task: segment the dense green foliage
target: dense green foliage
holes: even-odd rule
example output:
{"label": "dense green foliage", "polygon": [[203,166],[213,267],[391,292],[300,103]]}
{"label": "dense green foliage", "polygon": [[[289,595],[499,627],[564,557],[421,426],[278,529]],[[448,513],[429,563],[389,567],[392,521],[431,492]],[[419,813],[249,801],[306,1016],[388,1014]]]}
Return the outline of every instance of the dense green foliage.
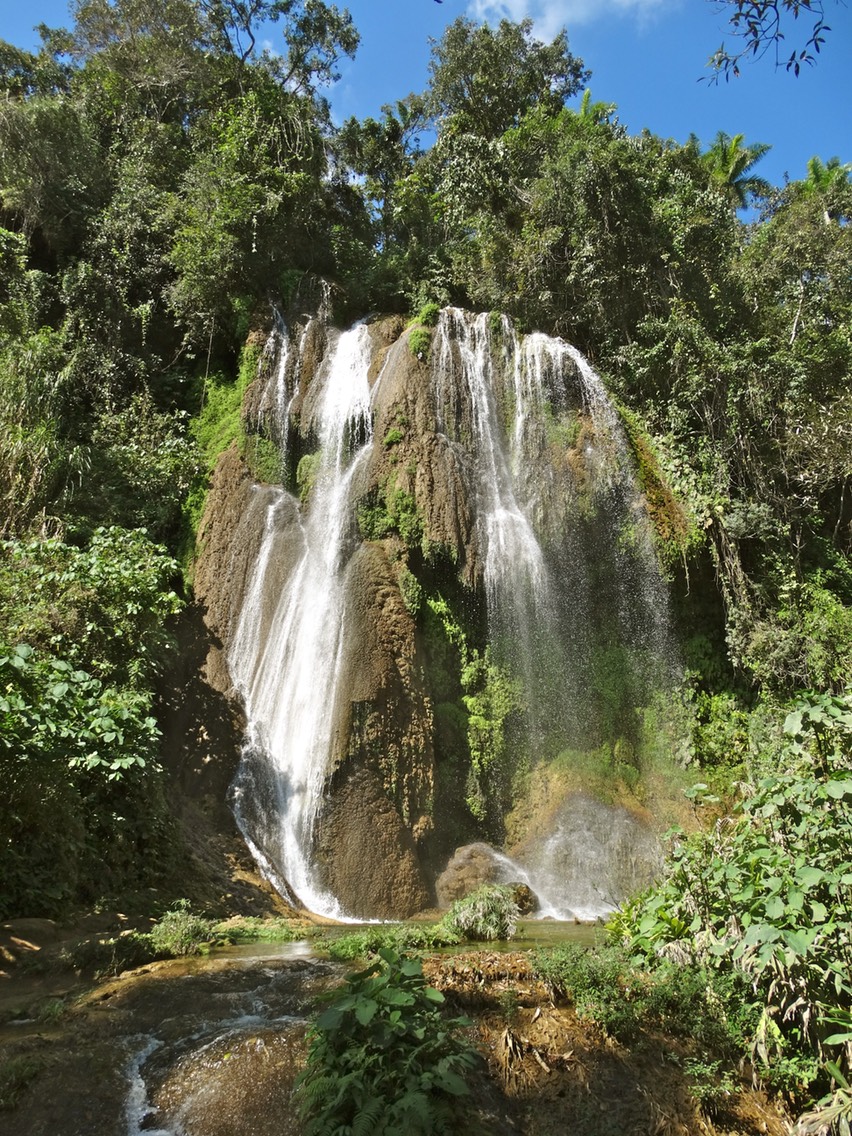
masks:
{"label": "dense green foliage", "polygon": [[[270,464],[261,444],[250,445],[240,422],[240,402],[257,357],[249,352],[241,380],[229,379],[256,306],[307,269],[333,270],[332,243],[352,209],[351,190],[326,178],[328,113],[319,88],[333,78],[337,60],[358,46],[349,15],[325,4],[262,0],[253,4],[76,0],[70,30],[44,31],[44,47],[36,55],[0,44],[0,537],[0,677],[2,796],[0,807],[0,914],[56,914],[66,907],[156,882],[172,853],[155,709],[155,684],[169,653],[170,622],[182,606],[176,555],[186,547],[186,526],[198,520],[205,478],[219,451],[235,440],[260,472]],[[279,23],[284,47],[275,55],[256,50],[257,29],[264,18]]]}
{"label": "dense green foliage", "polygon": [[628,1042],[643,1028],[661,1029],[674,1036],[688,1037],[698,1044],[707,1060],[717,1056],[731,1058],[742,1046],[756,1017],[745,978],[739,975],[720,976],[717,972],[697,966],[659,965],[653,969],[638,967],[622,946],[611,944],[589,947],[570,942],[557,947],[536,949],[532,955],[533,974],[544,980],[555,997],[571,1000],[579,1017],[593,1022],[610,1036]]}
{"label": "dense green foliage", "polygon": [[803,1103],[814,1090],[827,1089],[832,1080],[842,1088],[850,1074],[849,1054],[852,1037],[852,875],[849,858],[849,836],[852,825],[852,715],[849,699],[822,695],[797,704],[785,721],[786,744],[770,758],[764,754],[732,817],[675,843],[664,878],[651,892],[624,908],[614,923],[633,949],[651,963],[661,957],[703,967],[721,976],[738,977],[748,982],[757,1014],[743,1046],[761,1076]]}
{"label": "dense green foliage", "polygon": [[468,1020],[442,1016],[443,994],[425,984],[421,962],[382,948],[379,961],[363,971],[349,976],[342,991],[336,991],[312,1028],[306,1069],[296,1084],[307,1136],[333,1136],[351,1132],[374,1132],[383,1136],[473,1132],[466,1074],[478,1064],[478,1055],[459,1033]]}
{"label": "dense green foliage", "polygon": [[70,900],[96,897],[124,886],[140,886],[156,878],[167,858],[167,818],[159,758],[159,732],[153,713],[153,680],[172,645],[163,623],[182,606],[172,587],[177,566],[161,547],[152,544],[144,532],[100,528],[84,549],[54,539],[6,541],[0,548],[0,642],[9,645],[0,651],[0,764],[5,789],[0,814],[0,854],[5,872],[0,911],[55,914]]}

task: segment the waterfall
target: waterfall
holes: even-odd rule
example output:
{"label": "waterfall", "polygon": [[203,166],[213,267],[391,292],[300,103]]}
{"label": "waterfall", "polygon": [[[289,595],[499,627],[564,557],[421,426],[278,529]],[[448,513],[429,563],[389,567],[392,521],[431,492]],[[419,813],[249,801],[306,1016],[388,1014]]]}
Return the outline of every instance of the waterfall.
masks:
{"label": "waterfall", "polygon": [[[350,491],[353,475],[371,439],[370,394],[367,378],[371,348],[366,328],[359,325],[340,336],[329,361],[312,421],[321,445],[309,508],[284,530],[277,522],[283,507],[292,507],[293,500],[282,490],[269,505],[261,550],[228,658],[234,682],[244,701],[248,725],[244,753],[233,793],[236,818],[248,841],[272,876],[308,908],[322,914],[341,916],[337,900],[317,887],[311,861],[312,837],[330,752],[346,613],[342,571],[351,548],[352,510]],[[264,635],[259,624],[264,594],[282,542],[296,542],[298,550]]]}
{"label": "waterfall", "polygon": [[[414,362],[404,337],[386,344],[383,365],[365,324],[337,334],[313,316],[296,341],[280,320],[264,352],[267,382],[256,397],[257,420],[279,447],[292,484],[296,456],[302,501],[282,486],[255,486],[243,510],[263,523],[254,529],[259,549],[229,641],[227,663],[244,705],[248,728],[231,799],[238,824],[258,863],[283,894],[321,915],[365,915],[358,901],[332,894],[314,853],[335,857],[345,841],[325,812],[331,773],[357,756],[362,780],[348,784],[347,793],[365,792],[351,815],[399,827],[408,864],[421,871],[416,844],[443,820],[428,814],[432,772],[400,766],[402,760],[417,762],[439,698],[421,685],[415,616],[407,615],[401,588],[446,540],[429,532],[429,505],[422,495],[445,485],[439,519],[458,506],[470,520],[447,530],[465,534],[450,555],[469,557],[484,600],[487,634],[478,644],[518,697],[506,743],[507,760],[531,769],[600,752],[629,765],[640,729],[636,714],[673,676],[665,589],[625,430],[599,376],[572,346],[541,334],[517,336],[509,320],[447,308],[434,329],[428,366]],[[583,769],[562,785],[548,817],[512,854],[549,914],[600,913],[654,861],[654,840],[637,820],[584,797]],[[390,502],[417,510],[423,546],[407,544]],[[389,618],[380,643],[353,643],[355,627],[372,634],[366,615]],[[370,551],[363,551],[356,518],[363,506],[375,518]],[[378,857],[379,840],[367,839],[358,855]],[[631,861],[630,872],[611,871],[613,860]],[[378,871],[359,858],[353,874]],[[373,419],[382,422],[382,436],[373,441]],[[465,721],[462,705],[451,722]]]}
{"label": "waterfall", "polygon": [[[530,418],[531,401],[525,368],[516,369],[515,395],[515,422],[509,433],[516,439],[519,455],[510,452],[495,393],[500,377],[495,373],[493,342],[485,313],[472,320],[457,309],[447,309],[440,315],[433,352],[433,380],[437,383],[438,429],[444,433],[456,433],[454,419],[460,394],[469,406],[472,421],[471,449],[475,471],[476,509],[484,567],[482,568],[486,596],[490,646],[499,661],[509,662],[526,691],[533,690],[541,678],[536,642],[541,634],[541,628],[554,625],[556,605],[549,569],[531,522],[530,510],[522,508],[516,490],[513,458],[521,455],[527,433],[524,423]],[[535,703],[527,703],[531,732],[536,732],[538,716]],[[514,335],[507,321],[503,322],[503,335],[514,344]]]}

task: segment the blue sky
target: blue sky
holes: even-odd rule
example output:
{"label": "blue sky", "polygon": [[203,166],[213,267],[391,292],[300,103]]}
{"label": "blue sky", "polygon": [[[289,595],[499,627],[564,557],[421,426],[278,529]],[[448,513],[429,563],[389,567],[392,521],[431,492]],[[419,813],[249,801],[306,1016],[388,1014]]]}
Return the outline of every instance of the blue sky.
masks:
{"label": "blue sky", "polygon": [[[533,17],[540,38],[552,37],[564,24],[571,48],[593,72],[590,84],[594,100],[617,103],[619,118],[632,133],[646,127],[661,136],[684,142],[692,131],[707,145],[718,130],[744,134],[747,142],[766,142],[773,147],[755,170],[775,184],[804,175],[809,157],[852,159],[852,8],[836,0],[826,0],[827,19],[833,30],[815,67],[805,68],[798,79],[774,67],[771,57],[744,66],[741,78],[715,85],[699,81],[706,72],[706,59],[726,36],[726,20],[711,0],[443,0],[337,0],[349,8],[363,39],[357,58],[343,68],[343,77],[330,94],[336,119],[377,114],[382,104],[424,88],[428,79],[429,38],[439,39],[446,25],[460,15],[489,19]],[[66,0],[0,0],[0,37],[26,48],[38,42],[31,28],[41,21],[53,26],[68,24]]]}

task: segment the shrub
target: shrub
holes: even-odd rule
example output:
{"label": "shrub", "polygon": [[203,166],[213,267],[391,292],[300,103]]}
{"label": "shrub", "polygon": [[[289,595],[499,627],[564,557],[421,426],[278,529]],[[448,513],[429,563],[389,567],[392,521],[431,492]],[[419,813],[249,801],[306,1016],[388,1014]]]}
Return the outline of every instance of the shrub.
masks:
{"label": "shrub", "polygon": [[552,948],[533,951],[532,960],[533,973],[547,983],[554,995],[568,999],[574,1004],[578,1017],[597,1023],[607,1034],[624,1040],[632,1037],[638,1028],[644,1008],[643,990],[638,971],[631,967],[625,951],[616,947],[607,947],[591,950],[577,943],[568,943]]}
{"label": "shrub", "polygon": [[439,304],[435,302],[426,302],[420,309],[417,315],[416,319],[418,323],[430,328],[434,327],[437,324],[441,309]]}
{"label": "shrub", "polygon": [[201,953],[204,947],[217,937],[214,924],[190,911],[188,900],[179,901],[155,923],[149,932],[128,931],[116,936],[84,939],[63,949],[61,957],[66,965],[97,980],[117,975],[126,970],[142,966],[157,959],[188,956]]}
{"label": "shrub", "polygon": [[185,606],[173,588],[180,568],[163,547],[152,542],[144,531],[113,527],[96,529],[84,549],[53,539],[0,542],[0,637],[12,644],[27,642],[65,660],[110,683],[146,688],[174,651],[174,640],[167,622]]}
{"label": "shrub", "polygon": [[709,1061],[698,1058],[692,1058],[685,1061],[684,1068],[691,1080],[690,1093],[703,1112],[710,1117],[716,1116],[727,1101],[737,1090],[736,1079],[730,1070],[723,1070],[719,1061]]}
{"label": "shrub", "polygon": [[422,925],[399,924],[390,926],[378,925],[325,940],[322,945],[331,958],[343,961],[366,958],[387,949],[397,952],[433,949],[458,943],[460,938],[444,927],[442,923]]}
{"label": "shrub", "polygon": [[428,328],[421,326],[415,326],[409,333],[408,340],[409,348],[414,356],[424,362],[428,360],[431,343],[431,332]]}
{"label": "shrub", "polygon": [[[746,788],[736,816],[720,821],[711,832],[680,838],[672,851],[664,879],[648,893],[624,908],[617,921],[631,948],[654,964],[661,956],[698,963],[725,976],[740,974],[753,988],[756,1011],[745,1050],[762,1076],[775,1086],[801,1096],[811,1083],[828,1091],[848,1074],[852,1033],[852,873],[849,869],[848,844],[852,818],[852,702],[847,698],[813,694],[796,706],[786,719],[787,748],[779,756],[779,767]],[[837,1106],[830,1092],[823,1102],[827,1109]]]}
{"label": "shrub", "polygon": [[464,939],[481,940],[508,940],[514,936],[519,916],[519,911],[511,886],[486,884],[462,899],[455,901],[442,921],[443,927],[452,934]]}
{"label": "shrub", "polygon": [[56,916],[75,895],[84,900],[86,887],[151,882],[157,875],[167,832],[162,772],[158,763],[159,732],[151,713],[154,695],[125,687],[112,688],[66,661],[42,655],[23,643],[6,650],[0,640],[0,823],[0,876],[5,881],[0,898],[0,917],[23,913]]}
{"label": "shrub", "polygon": [[310,1032],[307,1065],[297,1081],[296,1091],[306,1136],[343,1136],[350,1133],[369,1133],[373,1136],[435,1136],[439,1134],[470,1133],[473,1129],[466,1074],[478,1063],[478,1055],[459,1032],[471,1023],[463,1018],[447,1019],[441,1015],[442,993],[426,985],[419,960],[401,957],[389,948],[380,950],[381,961],[347,978],[343,990],[333,993],[329,1006],[318,1016]]}
{"label": "shrub", "polygon": [[214,925],[209,921],[191,912],[188,900],[182,899],[155,924],[150,933],[151,943],[158,954],[181,957],[201,953],[202,946],[210,943],[216,936]]}
{"label": "shrub", "polygon": [[701,967],[664,964],[649,968],[637,964],[620,944],[604,944],[589,948],[576,943],[533,951],[532,972],[547,983],[554,995],[573,1001],[578,1016],[596,1023],[609,1035],[627,1041],[641,1028],[663,1029],[670,1035],[687,1037],[700,1044],[703,1050],[729,1056],[739,1051],[750,1026],[757,1020],[744,977],[740,975],[723,976]]}

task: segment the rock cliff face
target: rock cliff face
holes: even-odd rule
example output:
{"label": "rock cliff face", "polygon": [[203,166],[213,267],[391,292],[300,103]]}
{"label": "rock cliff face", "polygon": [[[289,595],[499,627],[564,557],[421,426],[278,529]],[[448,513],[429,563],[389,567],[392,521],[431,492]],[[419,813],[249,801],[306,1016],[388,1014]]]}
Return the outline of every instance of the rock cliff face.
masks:
{"label": "rock cliff face", "polygon": [[[221,455],[200,531],[195,587],[220,648],[206,664],[210,684],[243,700],[248,726],[235,792],[237,817],[251,846],[282,890],[326,914],[403,918],[434,903],[436,878],[456,847],[484,837],[499,845],[505,835],[502,818],[523,791],[525,770],[575,749],[633,752],[636,711],[665,680],[665,602],[651,547],[651,532],[620,427],[599,383],[564,345],[539,337],[519,341],[509,325],[450,311],[441,314],[427,359],[415,356],[398,316],[340,333],[315,316],[295,317],[272,333],[244,405],[244,429],[275,444],[281,452],[282,484],[257,484],[236,448]],[[595,530],[609,560],[590,567],[580,550],[584,530]],[[577,692],[597,679],[601,689]]]}

